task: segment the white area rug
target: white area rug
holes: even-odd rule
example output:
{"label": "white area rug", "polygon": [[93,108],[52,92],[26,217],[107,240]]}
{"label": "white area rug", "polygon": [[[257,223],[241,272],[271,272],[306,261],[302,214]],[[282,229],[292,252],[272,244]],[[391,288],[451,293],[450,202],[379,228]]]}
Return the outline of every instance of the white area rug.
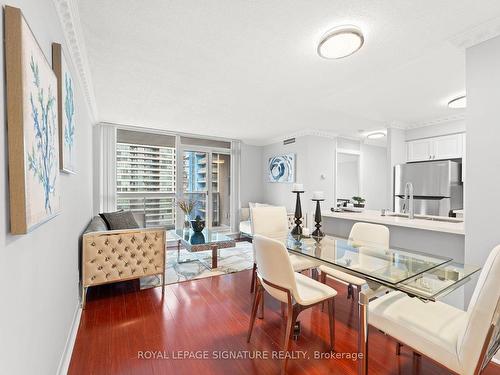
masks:
{"label": "white area rug", "polygon": [[[219,249],[218,268],[213,270],[207,267],[211,265],[211,251],[205,251],[192,253],[184,249],[180,250],[180,260],[192,259],[196,261],[185,263],[177,263],[177,250],[167,250],[165,281],[166,285],[190,280],[204,278],[237,272],[253,268],[253,251],[251,243],[244,241],[236,243],[236,247],[223,249]],[[141,289],[161,285],[161,281],[159,277],[154,276],[141,278]]]}

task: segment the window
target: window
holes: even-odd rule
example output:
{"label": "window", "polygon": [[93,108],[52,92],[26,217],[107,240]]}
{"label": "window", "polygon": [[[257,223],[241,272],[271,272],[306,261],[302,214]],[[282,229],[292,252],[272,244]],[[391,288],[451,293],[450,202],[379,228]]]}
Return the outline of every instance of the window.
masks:
{"label": "window", "polygon": [[170,229],[175,227],[176,160],[175,141],[162,142],[162,137],[155,136],[153,140],[149,134],[119,130],[117,135],[116,156],[116,164],[117,176],[116,180],[117,196],[117,209],[131,210],[140,224],[147,227],[156,226],[164,226]]}

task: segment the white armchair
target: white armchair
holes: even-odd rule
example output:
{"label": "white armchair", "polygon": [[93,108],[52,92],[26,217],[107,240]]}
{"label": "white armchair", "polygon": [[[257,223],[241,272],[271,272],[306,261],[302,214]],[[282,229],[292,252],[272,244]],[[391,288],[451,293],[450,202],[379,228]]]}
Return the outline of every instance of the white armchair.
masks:
{"label": "white armchair", "polygon": [[463,311],[441,302],[431,302],[425,303],[416,298],[411,298],[400,292],[392,292],[370,303],[369,308],[369,324],[393,337],[400,342],[410,347],[415,351],[428,357],[459,374],[479,374],[499,347],[500,265],[500,245],[493,249],[484,266],[467,311]]}

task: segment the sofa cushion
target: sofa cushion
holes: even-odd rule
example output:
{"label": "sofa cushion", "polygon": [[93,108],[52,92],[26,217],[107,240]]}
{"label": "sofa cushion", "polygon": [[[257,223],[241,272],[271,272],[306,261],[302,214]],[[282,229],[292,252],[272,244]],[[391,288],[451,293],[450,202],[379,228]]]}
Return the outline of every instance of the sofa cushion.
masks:
{"label": "sofa cushion", "polygon": [[114,230],[129,229],[140,228],[136,221],[131,211],[125,211],[121,210],[116,212],[104,213],[100,213],[99,216],[103,219],[107,226],[108,230]]}
{"label": "sofa cushion", "polygon": [[104,231],[108,230],[107,226],[104,220],[99,216],[94,216],[89,224],[85,230],[84,233],[97,232]]}

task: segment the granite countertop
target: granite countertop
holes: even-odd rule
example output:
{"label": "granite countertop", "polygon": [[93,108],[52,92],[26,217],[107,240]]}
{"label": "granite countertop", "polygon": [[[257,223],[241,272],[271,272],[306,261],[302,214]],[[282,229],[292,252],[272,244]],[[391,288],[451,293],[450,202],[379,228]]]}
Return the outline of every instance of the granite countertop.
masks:
{"label": "granite countertop", "polygon": [[460,235],[465,235],[465,222],[444,222],[422,219],[421,218],[409,219],[404,217],[390,216],[381,216],[380,211],[376,210],[366,210],[362,212],[340,212],[322,211],[322,218],[332,218],[366,222],[411,228],[423,230],[427,230]]}

